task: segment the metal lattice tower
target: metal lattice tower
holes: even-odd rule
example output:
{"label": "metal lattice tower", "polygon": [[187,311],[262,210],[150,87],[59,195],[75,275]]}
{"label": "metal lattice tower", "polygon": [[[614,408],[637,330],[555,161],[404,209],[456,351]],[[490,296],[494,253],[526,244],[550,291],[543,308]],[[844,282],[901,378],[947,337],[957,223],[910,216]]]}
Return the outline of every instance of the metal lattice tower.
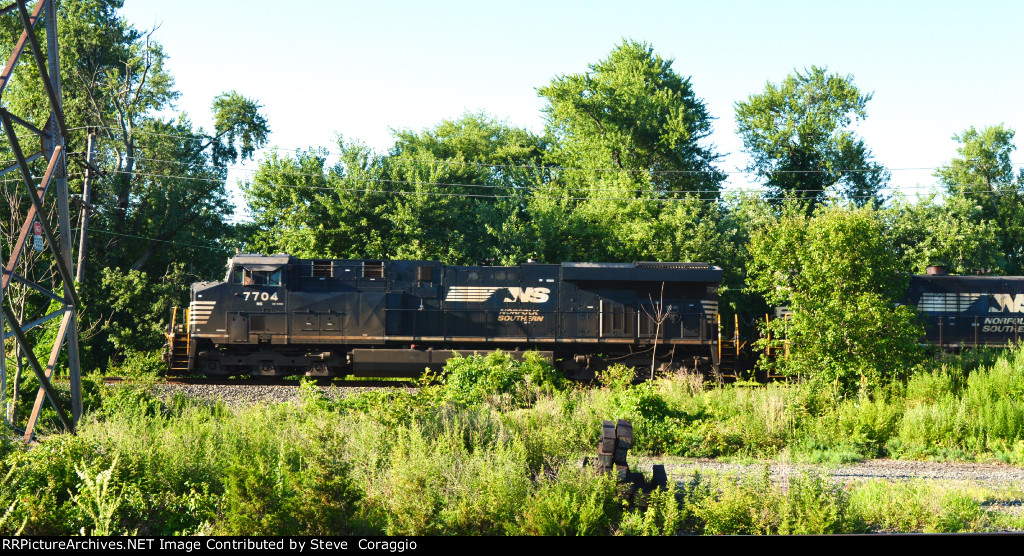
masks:
{"label": "metal lattice tower", "polygon": [[[71,241],[65,149],[67,133],[62,109],[57,37],[55,0],[38,0],[29,14],[27,6],[32,0],[15,0],[14,4],[0,9],[0,15],[17,11],[23,30],[0,75],[0,120],[16,162],[11,166],[0,170],[0,175],[18,170],[24,183],[26,195],[31,204],[12,249],[4,262],[0,290],[0,304],[3,308],[0,326],[4,351],[0,356],[0,374],[5,374],[7,340],[13,339],[21,349],[41,385],[26,427],[24,439],[30,441],[44,401],[48,399],[66,429],[72,433],[82,413],[81,378],[77,322],[79,303],[72,272]],[[34,123],[10,113],[3,96],[15,68],[22,57],[33,60],[41,78],[37,83],[45,91],[50,111],[47,121]],[[14,272],[31,236],[34,222],[38,222],[58,278],[55,284],[47,285],[37,283]],[[12,280],[19,282],[56,302],[57,309],[29,323],[20,323],[4,299]],[[29,329],[60,317],[60,325],[45,366],[35,357],[32,343],[25,334]],[[66,345],[72,404],[70,415],[50,383],[59,355]],[[27,131],[39,137],[41,150],[26,156],[17,131]],[[57,208],[57,222],[51,223],[42,203],[48,194],[53,197]],[[47,160],[46,169],[40,177],[33,176],[29,163],[39,158]],[[44,20],[47,45],[45,55],[36,35],[39,21]]]}

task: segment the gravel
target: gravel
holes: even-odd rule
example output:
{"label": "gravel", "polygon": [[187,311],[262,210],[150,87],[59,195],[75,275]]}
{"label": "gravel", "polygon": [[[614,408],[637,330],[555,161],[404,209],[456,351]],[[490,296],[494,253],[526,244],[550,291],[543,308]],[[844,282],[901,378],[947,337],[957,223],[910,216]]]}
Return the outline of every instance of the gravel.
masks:
{"label": "gravel", "polygon": [[[259,403],[273,403],[294,402],[300,400],[299,390],[297,386],[283,385],[198,385],[176,384],[157,384],[153,387],[160,396],[164,398],[176,393],[208,400],[219,400],[230,407],[236,407],[252,405]],[[337,399],[378,388],[372,387],[329,387],[317,387],[331,399]]]}
{"label": "gravel", "polygon": [[[878,479],[894,482],[920,480],[944,482],[965,486],[972,485],[999,488],[1015,485],[1024,488],[1024,468],[998,463],[958,463],[879,459],[864,462],[839,465],[827,465],[768,463],[770,476],[776,481],[783,482],[796,475],[810,471],[826,473],[839,483],[848,484]],[[665,463],[667,474],[679,480],[684,480],[695,473],[740,476],[760,472],[766,463],[726,463],[715,460],[696,459]],[[652,464],[658,462],[644,461],[638,466],[648,472]]]}
{"label": "gravel", "polygon": [[[848,486],[871,480],[880,480],[895,484],[919,481],[953,490],[974,487],[1009,493],[1012,497],[983,503],[987,510],[1009,515],[1024,516],[1024,497],[1020,493],[1024,486],[1024,468],[1005,464],[991,463],[960,463],[878,459],[858,463],[838,465],[827,465],[768,463],[770,479],[777,483],[785,483],[791,477],[809,471],[827,474],[836,482]],[[767,463],[728,463],[704,459],[664,462],[670,481],[689,482],[697,471],[703,475],[715,474],[725,477],[741,477],[759,473]],[[649,474],[653,463],[663,463],[656,461],[642,461],[637,467]]]}

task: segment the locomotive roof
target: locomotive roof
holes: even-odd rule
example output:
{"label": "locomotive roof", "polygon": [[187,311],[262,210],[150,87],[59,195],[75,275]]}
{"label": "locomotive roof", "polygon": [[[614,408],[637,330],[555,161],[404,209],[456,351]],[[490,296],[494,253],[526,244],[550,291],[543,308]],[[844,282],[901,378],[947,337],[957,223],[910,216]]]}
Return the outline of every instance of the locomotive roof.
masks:
{"label": "locomotive roof", "polygon": [[721,282],[723,272],[721,268],[702,262],[637,262],[633,263],[562,263],[562,278],[566,280],[581,280],[602,281],[606,280],[623,281],[634,281],[699,282]]}
{"label": "locomotive roof", "polygon": [[256,271],[272,271],[290,263],[294,259],[290,255],[284,254],[269,255],[247,254],[241,254],[229,259],[228,266],[241,266],[249,270]]}
{"label": "locomotive roof", "polygon": [[[570,262],[561,263],[562,279],[569,280],[601,281],[612,280],[616,281],[675,282],[721,282],[723,272],[721,268],[704,262],[654,262],[612,263]],[[363,263],[368,262],[383,263],[383,260],[357,259],[353,260],[333,259],[298,259],[286,254],[265,255],[255,254],[239,254],[228,260],[229,266],[240,266],[253,271],[273,271],[288,265],[312,263],[322,260],[337,263]],[[432,261],[399,261],[405,263],[438,264]],[[449,266],[449,268],[460,268],[469,269],[482,267],[471,267]],[[525,263],[524,266],[537,263]]]}
{"label": "locomotive roof", "polygon": [[1020,282],[1024,281],[1024,276],[1003,276],[981,275],[955,275],[951,274],[933,275],[911,275],[912,279],[922,280],[928,282],[942,283],[949,282],[961,282],[983,284],[1003,281],[1014,282]]}

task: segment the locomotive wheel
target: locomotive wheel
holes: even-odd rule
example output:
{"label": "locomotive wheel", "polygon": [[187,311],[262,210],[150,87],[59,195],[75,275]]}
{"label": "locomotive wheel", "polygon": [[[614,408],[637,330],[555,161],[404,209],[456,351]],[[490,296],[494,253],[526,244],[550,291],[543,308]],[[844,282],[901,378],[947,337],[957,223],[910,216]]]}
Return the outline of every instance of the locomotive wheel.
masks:
{"label": "locomotive wheel", "polygon": [[227,373],[223,370],[219,361],[211,360],[206,363],[205,368],[205,374],[210,375],[222,375]]}
{"label": "locomotive wheel", "polygon": [[253,376],[276,376],[276,369],[273,363],[269,361],[263,361],[258,364],[256,369],[250,374]]}
{"label": "locomotive wheel", "polygon": [[312,377],[325,377],[330,376],[329,368],[326,362],[315,362],[309,369],[305,374]]}

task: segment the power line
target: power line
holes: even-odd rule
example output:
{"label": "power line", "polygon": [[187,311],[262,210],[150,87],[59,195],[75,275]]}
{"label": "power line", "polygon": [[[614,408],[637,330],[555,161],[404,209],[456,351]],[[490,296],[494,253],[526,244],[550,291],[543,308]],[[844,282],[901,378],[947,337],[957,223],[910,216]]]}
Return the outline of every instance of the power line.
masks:
{"label": "power line", "polygon": [[[829,174],[862,173],[880,171],[892,172],[937,170],[945,166],[932,167],[864,168],[852,168],[805,170],[779,170],[767,172],[756,170],[721,170],[712,168],[708,169],[680,170],[650,170],[607,167],[608,168],[586,168],[551,165],[534,165],[487,163],[433,159],[397,159],[391,156],[388,160],[422,164],[469,166],[485,168],[504,168],[555,171],[601,172],[612,173],[637,173],[655,175],[692,174],[760,175],[767,174]],[[134,133],[201,141],[210,139],[207,137],[194,137],[137,130]],[[196,163],[186,163],[179,161],[134,157],[139,160],[196,166]],[[233,171],[255,172],[261,169],[241,166],[236,166],[229,169]],[[339,156],[345,153],[325,149],[318,150],[327,155]],[[291,152],[300,152],[302,148],[286,149],[280,151]],[[88,126],[93,128],[110,129],[117,129],[107,126]],[[1024,162],[1011,163],[1012,166],[1024,166]],[[211,168],[224,169],[224,167],[212,165],[205,165]],[[87,129],[84,127],[74,128],[74,130]],[[317,150],[305,151],[316,154]]]}
{"label": "power line", "polygon": [[[473,166],[483,168],[506,168],[540,170],[546,172],[590,172],[625,173],[657,176],[659,175],[704,174],[755,175],[790,174],[840,174],[882,171],[890,172],[936,170],[942,169],[947,166],[928,167],[876,168],[850,168],[807,170],[776,170],[772,171],[746,170],[727,171],[714,169],[696,170],[653,170],[618,168],[590,168],[568,167],[553,165],[520,165],[493,163],[482,163],[435,159],[412,159],[390,158],[389,163],[444,165]],[[285,175],[308,176],[316,176],[317,174],[240,166],[226,167],[214,165],[144,157],[134,157],[135,160],[179,165],[194,168],[207,168],[213,170],[227,170],[237,172],[256,173],[262,171],[269,171]],[[1012,166],[1024,166],[1024,163],[1011,163]]]}
{"label": "power line", "polygon": [[[687,190],[646,190],[598,188],[562,188],[557,186],[543,185],[530,187],[438,182],[423,182],[403,180],[390,180],[375,178],[340,178],[333,178],[343,182],[374,183],[388,183],[392,184],[494,189],[494,188],[515,190],[539,199],[581,201],[594,200],[617,201],[645,201],[656,202],[683,201],[695,194],[702,200],[715,200],[719,198],[720,191],[707,189]],[[495,194],[480,194],[457,192],[423,191],[415,191],[292,184],[270,183],[263,182],[255,185],[276,188],[280,188],[390,195],[416,195],[427,196],[501,199],[522,197],[518,194],[499,195]],[[683,197],[636,198],[632,197],[607,197],[537,196],[536,192],[540,192],[577,191],[608,191],[669,194],[679,194]],[[221,179],[190,176],[155,174],[141,174],[137,172],[117,171],[108,170],[109,173],[133,174],[137,176],[153,178],[221,183]],[[827,189],[789,189],[782,195],[773,198],[805,200],[805,197],[791,194],[796,193],[832,193]],[[899,186],[899,190],[934,189],[933,185],[915,185],[913,186]],[[963,189],[971,187],[987,187],[986,183],[975,183],[947,186]],[[876,195],[842,195],[848,199],[873,199]],[[974,193],[1000,194],[1002,192],[985,189]]]}
{"label": "power line", "polygon": [[207,245],[201,245],[182,242],[179,242],[143,236],[113,232],[107,230],[89,229],[87,233],[101,233],[106,235],[110,235],[136,239],[141,239],[149,241],[199,248],[218,251],[224,250],[224,248],[218,248]]}

